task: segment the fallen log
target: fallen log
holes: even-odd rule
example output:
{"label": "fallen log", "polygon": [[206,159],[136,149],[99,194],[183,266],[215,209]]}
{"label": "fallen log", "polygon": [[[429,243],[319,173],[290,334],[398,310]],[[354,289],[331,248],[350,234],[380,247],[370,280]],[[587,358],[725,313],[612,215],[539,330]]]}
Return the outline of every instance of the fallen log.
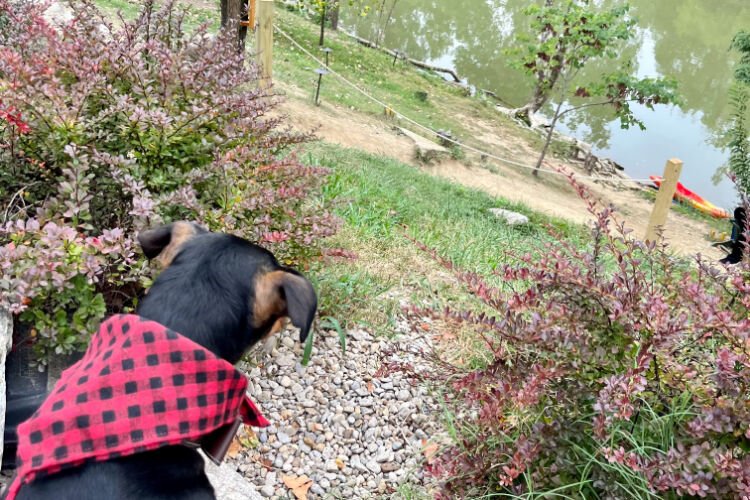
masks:
{"label": "fallen log", "polygon": [[401,52],[378,46],[378,45],[371,41],[358,36],[352,33],[341,31],[345,34],[364,46],[371,48],[380,50],[395,58],[401,58],[405,60],[409,63],[420,68],[431,71],[449,74],[457,83],[463,83],[454,70],[433,65],[410,58]]}

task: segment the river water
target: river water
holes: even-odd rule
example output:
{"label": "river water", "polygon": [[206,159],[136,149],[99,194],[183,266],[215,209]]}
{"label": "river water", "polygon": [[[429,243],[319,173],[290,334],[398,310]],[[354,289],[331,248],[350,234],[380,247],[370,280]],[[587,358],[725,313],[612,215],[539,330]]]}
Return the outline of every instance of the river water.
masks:
{"label": "river water", "polygon": [[[635,105],[636,115],[647,125],[644,133],[638,127],[623,131],[606,108],[590,108],[567,120],[559,129],[594,145],[595,151],[622,164],[631,176],[641,178],[662,173],[666,160],[674,156],[684,161],[682,183],[717,204],[730,209],[736,197],[733,185],[727,179],[716,185],[711,180],[718,167],[728,162],[728,151],[720,147],[731,111],[727,101],[733,66],[737,58],[728,50],[733,34],[742,29],[750,30],[750,0],[630,0],[633,15],[639,20],[635,35],[622,52],[624,58],[635,56],[634,73],[641,76],[670,76],[676,79],[684,102],[679,106],[658,106],[652,111]],[[382,46],[406,52],[410,57],[453,69],[471,85],[494,92],[510,105],[519,107],[531,96],[531,83],[525,75],[511,67],[504,51],[515,43],[517,33],[528,31],[528,19],[521,13],[531,0],[396,0],[392,18],[382,35]],[[376,40],[387,16],[369,15],[362,18],[351,11],[344,11],[343,24],[364,38]],[[604,72],[614,69],[599,62],[587,68],[581,78],[590,82]],[[597,3],[612,4],[621,0],[601,0]],[[386,0],[386,11],[394,0]]]}

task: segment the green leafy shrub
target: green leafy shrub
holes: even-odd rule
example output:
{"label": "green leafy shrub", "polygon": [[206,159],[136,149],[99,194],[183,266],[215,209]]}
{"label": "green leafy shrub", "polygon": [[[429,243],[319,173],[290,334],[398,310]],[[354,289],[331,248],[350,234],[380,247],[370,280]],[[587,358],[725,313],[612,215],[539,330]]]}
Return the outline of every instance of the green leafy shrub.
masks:
{"label": "green leafy shrub", "polygon": [[735,70],[735,81],[730,90],[730,103],[733,109],[732,125],[729,131],[730,137],[729,145],[730,151],[729,169],[741,194],[746,197],[750,194],[750,132],[748,132],[748,106],[750,102],[750,32],[742,31],[735,36],[732,43],[732,48],[738,51],[742,56],[740,62]]}

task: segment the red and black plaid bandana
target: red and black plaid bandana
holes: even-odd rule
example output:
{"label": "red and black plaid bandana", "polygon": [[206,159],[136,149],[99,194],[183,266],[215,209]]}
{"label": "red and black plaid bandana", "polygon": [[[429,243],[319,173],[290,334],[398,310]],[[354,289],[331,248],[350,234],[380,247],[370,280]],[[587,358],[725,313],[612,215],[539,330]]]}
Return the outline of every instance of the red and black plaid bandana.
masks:
{"label": "red and black plaid bandana", "polygon": [[154,322],[132,315],[120,315],[107,319],[93,337],[84,358],[65,371],[48,398],[34,415],[18,427],[18,468],[6,499],[13,500],[22,484],[92,460],[102,461],[172,445],[183,444],[195,447],[201,445],[208,451],[219,440],[219,461],[241,422],[258,427],[270,425],[246,394],[247,378],[229,363],[196,343]]}

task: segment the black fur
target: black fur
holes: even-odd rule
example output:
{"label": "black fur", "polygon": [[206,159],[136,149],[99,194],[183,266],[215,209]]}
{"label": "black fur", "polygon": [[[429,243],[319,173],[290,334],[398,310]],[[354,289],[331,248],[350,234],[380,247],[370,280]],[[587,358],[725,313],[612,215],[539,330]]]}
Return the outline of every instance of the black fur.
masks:
{"label": "black fur", "polygon": [[[265,336],[279,317],[270,318],[258,327],[253,327],[253,304],[256,299],[253,285],[259,274],[281,270],[300,276],[296,272],[282,267],[270,252],[237,237],[223,234],[206,233],[194,236],[182,248],[169,267],[162,272],[137,309],[138,314],[176,331],[200,344],[231,363],[236,363],[247,350]],[[183,446],[172,446],[102,463],[91,463],[35,481],[21,489],[18,498],[24,500],[207,500],[216,498],[204,471],[204,461],[197,451]],[[281,298],[291,293],[295,300],[289,300],[289,315],[301,330],[303,339],[308,333],[317,305],[314,293],[310,285],[299,294],[297,290],[281,291]],[[150,258],[159,253],[149,248]],[[164,245],[169,244],[169,238],[164,238]]]}

